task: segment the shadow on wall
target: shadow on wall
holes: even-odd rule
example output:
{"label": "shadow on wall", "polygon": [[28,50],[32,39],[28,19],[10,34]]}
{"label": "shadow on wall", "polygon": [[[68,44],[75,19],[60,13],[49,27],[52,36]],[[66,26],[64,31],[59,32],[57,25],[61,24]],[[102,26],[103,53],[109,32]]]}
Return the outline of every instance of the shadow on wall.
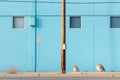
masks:
{"label": "shadow on wall", "polygon": [[42,28],[42,20],[40,18],[36,18],[36,28]]}

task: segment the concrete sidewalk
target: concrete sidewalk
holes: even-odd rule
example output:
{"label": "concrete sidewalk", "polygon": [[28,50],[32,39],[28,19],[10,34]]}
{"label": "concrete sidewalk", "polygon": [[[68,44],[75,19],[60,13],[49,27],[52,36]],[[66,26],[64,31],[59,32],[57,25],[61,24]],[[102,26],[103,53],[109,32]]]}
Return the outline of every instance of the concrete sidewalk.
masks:
{"label": "concrete sidewalk", "polygon": [[12,74],[4,73],[0,73],[0,78],[16,78],[17,77],[22,78],[26,78],[30,77],[33,78],[120,78],[120,72],[68,72],[65,74],[63,74],[59,72],[19,72],[16,74]]}
{"label": "concrete sidewalk", "polygon": [[116,78],[0,78],[0,80],[120,80],[120,79]]}

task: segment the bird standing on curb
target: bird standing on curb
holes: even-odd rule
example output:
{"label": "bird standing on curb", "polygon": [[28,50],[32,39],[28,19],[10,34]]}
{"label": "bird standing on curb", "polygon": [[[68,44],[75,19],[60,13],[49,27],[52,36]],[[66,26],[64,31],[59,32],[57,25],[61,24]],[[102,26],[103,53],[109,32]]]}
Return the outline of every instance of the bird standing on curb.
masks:
{"label": "bird standing on curb", "polygon": [[77,65],[74,65],[73,67],[73,71],[76,72],[80,72],[80,71]]}
{"label": "bird standing on curb", "polygon": [[98,72],[105,72],[105,69],[103,65],[102,64],[98,64],[97,63],[96,68]]}

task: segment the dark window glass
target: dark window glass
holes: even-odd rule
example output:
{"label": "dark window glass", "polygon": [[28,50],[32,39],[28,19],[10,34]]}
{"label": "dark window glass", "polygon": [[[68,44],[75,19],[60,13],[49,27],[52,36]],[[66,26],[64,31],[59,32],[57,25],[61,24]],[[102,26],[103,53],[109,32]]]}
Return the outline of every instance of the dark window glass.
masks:
{"label": "dark window glass", "polygon": [[24,17],[13,17],[13,28],[24,28]]}
{"label": "dark window glass", "polygon": [[109,27],[114,28],[120,28],[120,17],[111,17],[111,26]]}
{"label": "dark window glass", "polygon": [[81,17],[70,17],[70,28],[81,28]]}

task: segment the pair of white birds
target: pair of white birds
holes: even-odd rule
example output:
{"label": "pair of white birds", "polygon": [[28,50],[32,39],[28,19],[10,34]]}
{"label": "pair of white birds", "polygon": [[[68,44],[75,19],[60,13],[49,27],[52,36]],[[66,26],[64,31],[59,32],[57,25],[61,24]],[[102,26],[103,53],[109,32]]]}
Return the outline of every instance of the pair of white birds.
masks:
{"label": "pair of white birds", "polygon": [[[97,64],[96,67],[97,71],[100,72],[105,72],[105,69],[103,65],[101,64]],[[73,71],[76,72],[80,72],[80,71],[77,65],[74,65],[73,67]]]}

